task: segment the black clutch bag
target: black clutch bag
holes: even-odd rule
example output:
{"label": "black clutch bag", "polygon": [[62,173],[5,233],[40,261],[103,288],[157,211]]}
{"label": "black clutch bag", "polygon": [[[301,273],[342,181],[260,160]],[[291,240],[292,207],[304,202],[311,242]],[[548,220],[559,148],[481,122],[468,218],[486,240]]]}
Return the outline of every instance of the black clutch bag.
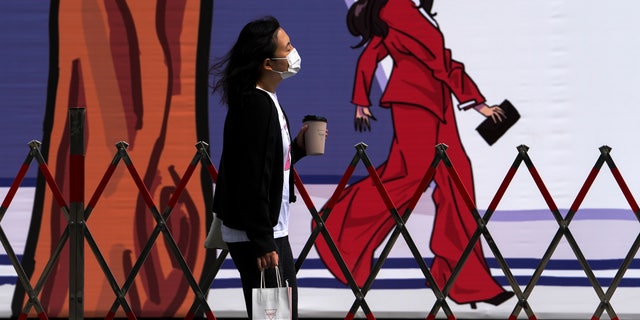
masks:
{"label": "black clutch bag", "polygon": [[520,117],[520,115],[513,105],[508,100],[504,100],[499,106],[504,112],[506,118],[499,122],[495,123],[491,117],[486,118],[476,129],[482,137],[489,145],[493,145],[504,133],[516,123]]}

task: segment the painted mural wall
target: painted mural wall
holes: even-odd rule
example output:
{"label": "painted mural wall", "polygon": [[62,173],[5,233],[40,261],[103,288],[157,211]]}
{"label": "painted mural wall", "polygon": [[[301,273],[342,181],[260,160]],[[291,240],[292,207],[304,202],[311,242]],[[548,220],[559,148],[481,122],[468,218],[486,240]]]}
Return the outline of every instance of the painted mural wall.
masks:
{"label": "painted mural wall", "polygon": [[[381,177],[394,204],[402,213],[434,156],[436,143],[446,143],[448,155],[481,214],[487,211],[523,144],[550,196],[545,198],[525,164],[521,164],[486,225],[522,291],[526,288],[559,227],[551,209],[557,207],[562,217],[577,209],[569,227],[581,253],[562,237],[529,297],[531,308],[539,318],[583,318],[592,316],[614,279],[622,280],[612,294],[610,313],[629,320],[640,316],[633,299],[640,289],[639,265],[633,245],[640,232],[635,202],[640,193],[635,102],[640,100],[637,57],[640,45],[633,37],[638,27],[636,2],[467,0],[435,1],[432,10],[418,10],[419,1],[390,0],[378,14],[391,29],[386,37],[374,37],[363,43],[349,31],[347,16],[377,2],[344,0],[276,1],[80,1],[25,1],[0,3],[0,44],[0,110],[0,195],[5,196],[29,151],[28,142],[37,139],[63,195],[69,197],[68,108],[87,107],[86,195],[92,194],[117,151],[114,144],[123,141],[154,202],[162,211],[196,151],[194,143],[206,140],[215,166],[220,156],[225,107],[211,91],[208,66],[226,53],[247,21],[266,15],[277,16],[302,58],[302,70],[296,77],[285,80],[276,92],[296,132],[306,114],[327,116],[329,133],[324,155],[306,157],[296,168],[317,210],[328,201],[357,151],[354,146],[364,141],[367,155]],[[476,224],[442,165],[410,215],[406,226],[439,285],[445,283]],[[359,286],[363,285],[395,224],[371,182],[364,165],[359,163],[327,225]],[[127,169],[120,165],[87,223],[117,280],[122,284],[156,224]],[[35,283],[67,223],[33,164],[15,198],[1,217],[0,225]],[[365,299],[378,317],[424,317],[436,301],[405,240],[399,238]],[[500,293],[514,291],[495,254],[483,237],[450,293],[449,304],[458,318],[508,317],[518,299],[488,302]],[[138,316],[184,316],[193,301],[193,294],[161,235],[126,297]],[[211,216],[207,209],[214,186],[205,172],[198,170],[168,220],[169,228],[197,281],[212,267],[216,253],[202,247]],[[324,241],[320,239],[309,253],[299,273],[301,316],[343,318],[355,299]],[[208,292],[208,301],[216,316],[243,317],[243,304],[238,274],[228,259]],[[470,102],[498,105],[508,98],[522,117],[493,146],[485,142],[475,129],[486,117],[474,109],[462,110]],[[116,298],[90,250],[85,249],[87,281],[86,316],[105,316]],[[64,250],[40,298],[49,317],[68,314],[68,250]],[[0,316],[15,314],[26,301],[4,247],[0,252]],[[294,255],[302,251],[314,225],[306,205],[301,200],[292,205],[291,235]],[[577,207],[577,199],[605,144],[616,167],[613,174],[606,163]],[[357,106],[369,106],[374,117],[365,131],[354,125]],[[599,283],[595,290],[577,256],[583,254]],[[617,277],[625,258],[632,258],[628,271]],[[630,192],[622,193],[618,172]]]}

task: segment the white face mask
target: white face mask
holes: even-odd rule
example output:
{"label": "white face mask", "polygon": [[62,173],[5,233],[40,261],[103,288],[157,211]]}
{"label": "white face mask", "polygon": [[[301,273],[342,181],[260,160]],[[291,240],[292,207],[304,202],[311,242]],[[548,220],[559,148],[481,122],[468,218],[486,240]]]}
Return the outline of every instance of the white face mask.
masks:
{"label": "white face mask", "polygon": [[284,58],[269,58],[272,60],[287,60],[289,66],[287,71],[283,71],[271,70],[274,72],[279,73],[283,80],[292,76],[293,76],[299,72],[301,68],[301,58],[295,48]]}

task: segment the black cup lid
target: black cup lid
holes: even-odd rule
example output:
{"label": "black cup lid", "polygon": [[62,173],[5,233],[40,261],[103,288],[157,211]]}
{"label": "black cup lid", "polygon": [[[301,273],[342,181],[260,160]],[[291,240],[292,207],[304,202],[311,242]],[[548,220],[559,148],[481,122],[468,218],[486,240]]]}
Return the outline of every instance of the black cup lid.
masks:
{"label": "black cup lid", "polygon": [[314,115],[305,115],[303,119],[303,122],[310,121],[320,121],[327,122],[327,120],[325,117]]}

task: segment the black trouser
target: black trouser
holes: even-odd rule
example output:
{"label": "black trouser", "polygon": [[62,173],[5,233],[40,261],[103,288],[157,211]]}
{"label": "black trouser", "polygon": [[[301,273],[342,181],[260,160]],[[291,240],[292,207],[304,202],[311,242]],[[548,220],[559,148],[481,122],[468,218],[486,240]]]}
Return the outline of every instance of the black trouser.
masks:
{"label": "black trouser", "polygon": [[[252,313],[252,289],[260,287],[260,272],[257,265],[257,256],[254,248],[251,242],[239,242],[235,243],[227,243],[230,254],[234,263],[240,274],[246,307],[249,319],[251,319]],[[283,281],[287,281],[292,290],[292,320],[298,320],[298,295],[295,266],[288,237],[283,237],[275,239],[278,255],[279,268]],[[265,275],[266,287],[276,287],[276,279],[274,275],[274,269],[269,269]]]}

